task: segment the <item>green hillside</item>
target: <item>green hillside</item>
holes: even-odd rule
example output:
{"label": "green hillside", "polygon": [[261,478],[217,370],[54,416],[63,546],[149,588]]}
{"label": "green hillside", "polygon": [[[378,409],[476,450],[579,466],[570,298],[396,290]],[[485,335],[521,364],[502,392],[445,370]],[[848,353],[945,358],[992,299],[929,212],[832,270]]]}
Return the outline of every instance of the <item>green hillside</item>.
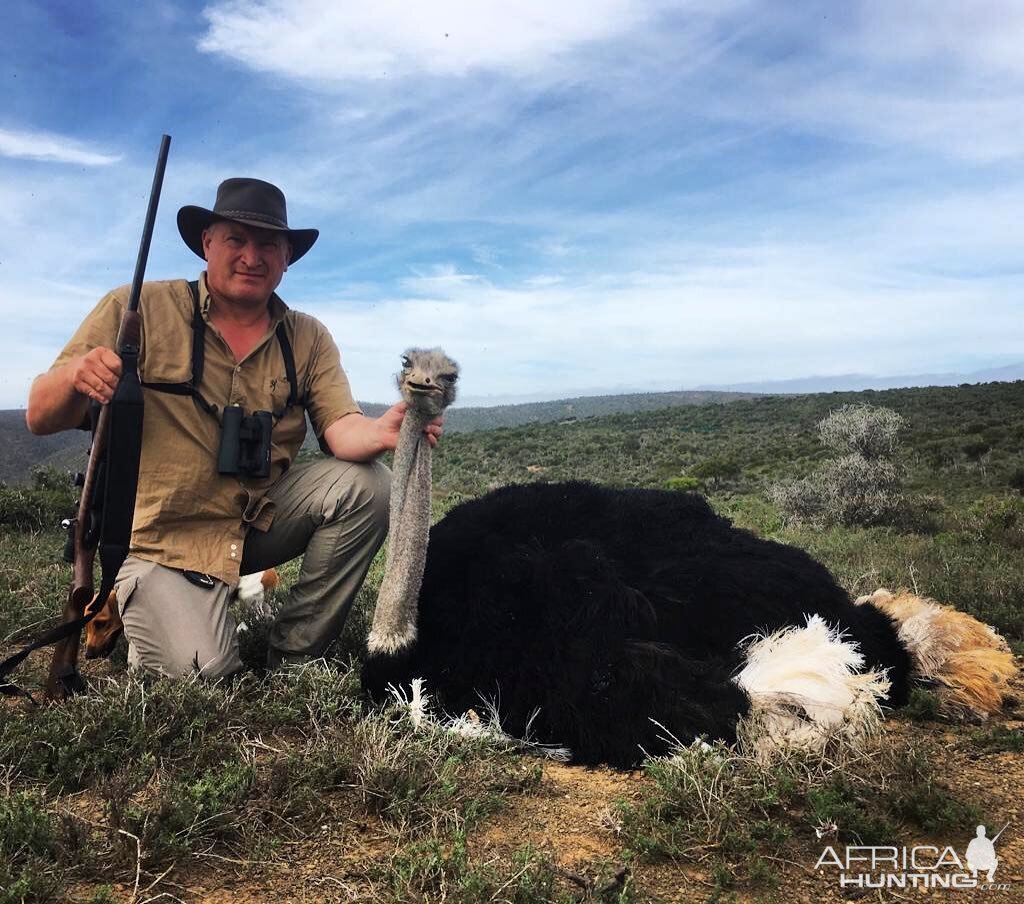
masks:
{"label": "green hillside", "polygon": [[[541,423],[570,421],[627,412],[634,413],[682,405],[695,405],[752,398],[750,393],[692,391],[685,392],[644,393],[573,398],[556,401],[485,407],[454,408],[447,413],[446,424],[449,434]],[[68,431],[48,437],[32,437],[25,425],[23,409],[0,411],[0,440],[6,453],[0,460],[0,480],[9,483],[28,482],[30,469],[36,465],[64,471],[82,470],[85,466],[88,434],[77,431]],[[378,416],[388,407],[384,404],[361,402],[361,406],[368,416]],[[303,449],[314,452],[318,447],[310,429]]]}
{"label": "green hillside", "polygon": [[445,437],[443,453],[436,456],[435,483],[448,491],[475,493],[503,483],[536,480],[588,479],[616,485],[657,487],[710,458],[722,462],[722,473],[738,470],[738,475],[721,481],[713,489],[742,494],[757,492],[770,480],[803,474],[828,455],[818,442],[815,425],[832,410],[854,402],[890,407],[906,418],[905,455],[912,489],[961,500],[981,493],[1004,491],[1012,474],[1024,464],[1024,382],[975,385],[790,396],[767,396],[721,404],[679,407],[563,423],[537,425]]}

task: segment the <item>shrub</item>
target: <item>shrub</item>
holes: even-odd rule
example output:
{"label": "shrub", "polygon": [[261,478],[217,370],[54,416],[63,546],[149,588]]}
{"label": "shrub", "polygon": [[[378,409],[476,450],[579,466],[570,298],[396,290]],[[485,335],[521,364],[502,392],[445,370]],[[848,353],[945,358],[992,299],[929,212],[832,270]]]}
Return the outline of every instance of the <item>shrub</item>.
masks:
{"label": "shrub", "polygon": [[26,530],[38,530],[57,527],[63,519],[72,516],[74,508],[74,497],[71,482],[67,475],[53,468],[35,468],[32,472],[32,484],[28,486],[8,486],[0,482],[0,525]]}
{"label": "shrub", "polygon": [[1010,475],[1008,479],[1008,484],[1010,488],[1023,495],[1024,495],[1024,468],[1016,468]]}
{"label": "shrub", "polygon": [[960,518],[961,528],[980,541],[991,544],[997,544],[1013,549],[1024,549],[1024,499],[1018,496],[1001,497],[986,495],[975,501],[969,506],[966,513]]}
{"label": "shrub", "polygon": [[725,481],[736,479],[740,474],[740,466],[733,460],[717,456],[713,456],[703,460],[690,469],[687,476],[716,485]]}
{"label": "shrub", "polygon": [[892,462],[881,459],[872,459],[853,453],[826,463],[818,477],[825,503],[824,513],[827,522],[848,525],[864,525],[888,523],[899,510],[902,503],[901,471]]}
{"label": "shrub", "polygon": [[692,491],[699,490],[702,485],[700,480],[695,477],[689,476],[678,476],[669,478],[665,482],[666,489],[676,491]]}
{"label": "shrub", "polygon": [[770,488],[769,497],[777,505],[785,520],[797,524],[834,525],[868,525],[892,523],[902,511],[905,502],[902,491],[903,468],[895,461],[904,420],[895,411],[866,405],[847,405],[832,413],[817,425],[823,445],[842,455],[827,462],[814,473],[800,480],[777,484]]}
{"label": "shrub", "polygon": [[962,448],[965,455],[970,459],[976,461],[983,457],[986,454],[991,451],[991,447],[989,443],[982,440],[966,442]]}
{"label": "shrub", "polygon": [[54,862],[80,842],[68,818],[63,819],[63,825],[45,809],[41,797],[32,793],[18,792],[0,796],[0,904],[23,904],[23,902],[56,900],[64,882],[63,872]]}
{"label": "shrub", "polygon": [[900,441],[899,435],[905,424],[904,419],[896,412],[886,408],[862,404],[858,405],[845,405],[833,412],[818,424],[819,435],[823,444],[834,452],[857,454],[867,459],[892,459],[898,452]]}
{"label": "shrub", "polygon": [[816,524],[824,521],[825,499],[823,489],[817,480],[811,477],[798,480],[777,483],[770,487],[768,493],[769,499],[782,513],[784,521],[800,524]]}

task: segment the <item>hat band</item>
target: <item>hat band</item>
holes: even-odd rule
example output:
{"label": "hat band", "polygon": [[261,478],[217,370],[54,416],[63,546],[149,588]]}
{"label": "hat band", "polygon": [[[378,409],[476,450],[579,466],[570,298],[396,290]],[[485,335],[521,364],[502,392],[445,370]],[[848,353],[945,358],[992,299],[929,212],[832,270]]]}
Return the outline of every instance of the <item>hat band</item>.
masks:
{"label": "hat band", "polygon": [[276,227],[287,230],[289,228],[286,222],[274,217],[255,212],[238,210],[214,210],[213,213],[217,216],[225,217],[231,219],[249,219],[267,223]]}

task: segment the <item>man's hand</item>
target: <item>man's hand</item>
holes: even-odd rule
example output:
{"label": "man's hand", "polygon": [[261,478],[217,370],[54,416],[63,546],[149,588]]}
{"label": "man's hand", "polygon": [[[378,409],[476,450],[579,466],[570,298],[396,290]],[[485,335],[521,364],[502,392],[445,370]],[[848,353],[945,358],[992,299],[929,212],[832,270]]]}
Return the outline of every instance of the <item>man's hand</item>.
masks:
{"label": "man's hand", "polygon": [[87,417],[91,399],[105,404],[110,401],[122,371],[121,360],[115,352],[106,347],[96,347],[83,356],[76,358],[37,377],[30,388],[26,417],[27,426],[33,434],[44,435],[81,426]]}
{"label": "man's hand", "polygon": [[70,362],[72,387],[77,392],[104,405],[109,402],[116,388],[122,372],[121,358],[111,349],[104,347],[96,347],[82,357]]}
{"label": "man's hand", "polygon": [[[397,445],[400,428],[409,406],[405,401],[394,404],[376,420],[381,431],[385,449],[394,450]],[[432,448],[436,446],[439,438],[443,433],[443,415],[429,422],[423,432]]]}
{"label": "man's hand", "polygon": [[[385,451],[394,450],[397,446],[400,429],[408,407],[405,402],[400,402],[387,409],[379,418],[369,418],[360,414],[349,414],[332,423],[324,432],[324,440],[334,456],[342,460],[355,461],[368,461]],[[436,445],[443,432],[443,416],[439,416],[427,424],[423,432],[432,447]]]}

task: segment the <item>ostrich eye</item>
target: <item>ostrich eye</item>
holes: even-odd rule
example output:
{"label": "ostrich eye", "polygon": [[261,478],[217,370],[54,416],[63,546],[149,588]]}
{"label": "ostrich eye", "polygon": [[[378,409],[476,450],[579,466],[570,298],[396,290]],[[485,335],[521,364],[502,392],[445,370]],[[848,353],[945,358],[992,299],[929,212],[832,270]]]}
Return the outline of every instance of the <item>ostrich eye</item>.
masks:
{"label": "ostrich eye", "polygon": [[440,374],[440,378],[445,381],[451,383],[455,383],[458,379],[458,374],[454,373]]}
{"label": "ostrich eye", "polygon": [[410,358],[407,356],[402,356],[402,365],[403,369],[411,369],[412,365]]}

